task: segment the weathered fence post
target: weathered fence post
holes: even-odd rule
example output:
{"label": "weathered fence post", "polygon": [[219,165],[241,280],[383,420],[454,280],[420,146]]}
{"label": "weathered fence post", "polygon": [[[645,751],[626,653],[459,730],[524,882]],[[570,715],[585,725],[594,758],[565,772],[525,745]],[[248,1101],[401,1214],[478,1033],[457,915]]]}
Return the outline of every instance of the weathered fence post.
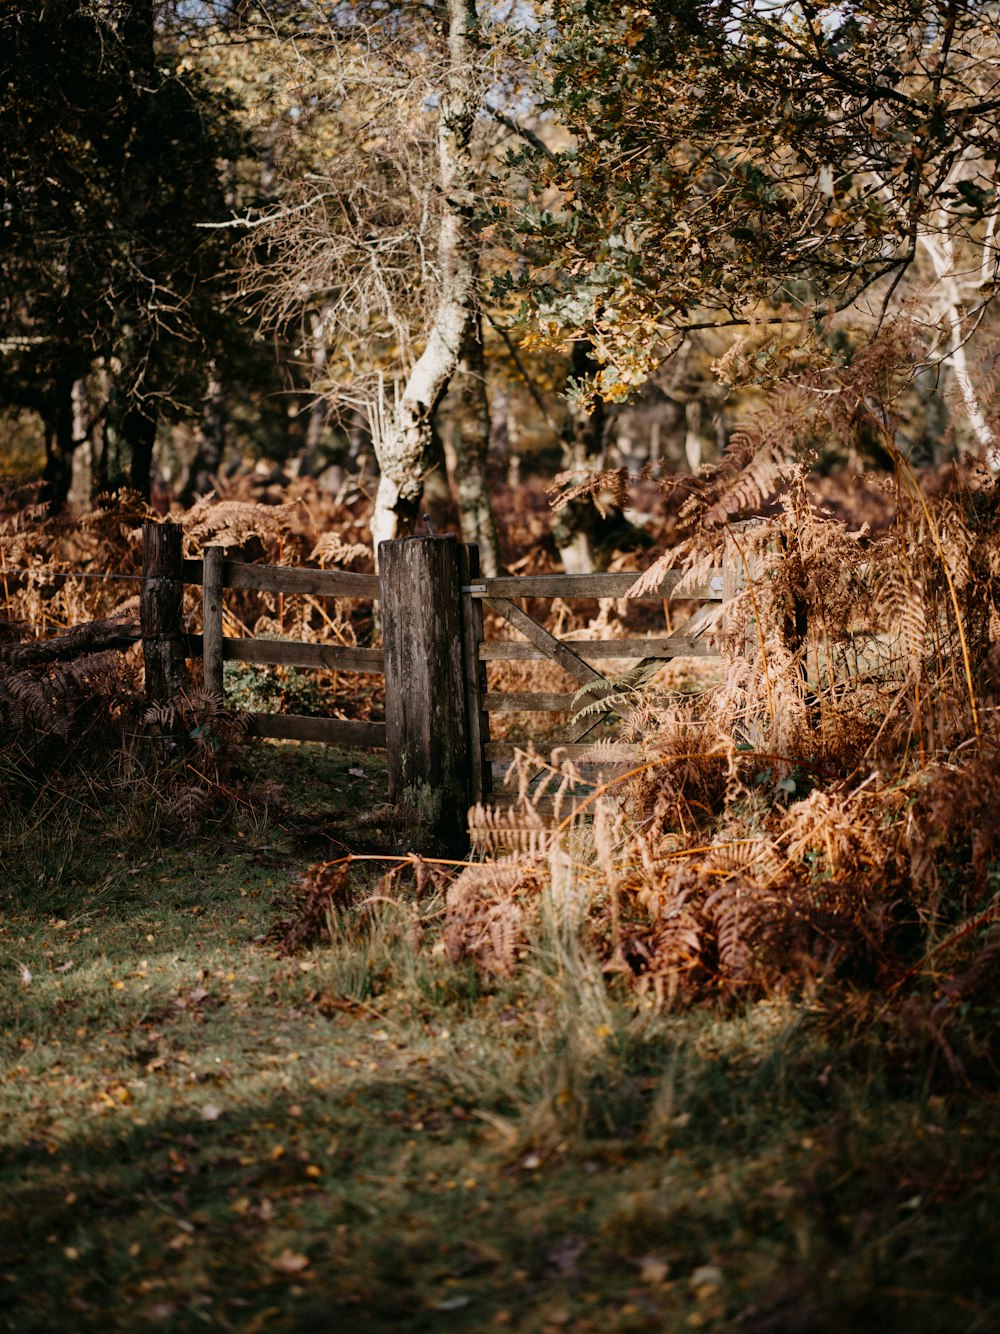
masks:
{"label": "weathered fence post", "polygon": [[492,765],[485,759],[484,748],[490,737],[489,716],[484,707],[484,697],[486,690],[486,663],[479,660],[479,646],[484,637],[482,599],[467,591],[469,586],[480,578],[479,547],[473,544],[460,547],[460,573],[463,590],[462,601],[463,667],[469,759],[469,799],[471,804],[483,802],[492,792]]}
{"label": "weathered fence post", "polygon": [[209,546],[204,549],[203,570],[203,668],[205,689],[221,699],[223,695],[223,632],[222,609],[224,548],[217,546]]}
{"label": "weathered fence post", "polygon": [[467,843],[466,820],[469,801],[469,752],[462,645],[462,550],[451,535],[408,538],[380,543],[378,554],[385,665],[386,721],[390,801],[411,807],[433,835],[451,848]]}
{"label": "weathered fence post", "polygon": [[172,703],[177,699],[185,681],[185,647],[182,620],[183,585],[182,572],[182,528],[178,525],[166,522],[143,524],[143,579],[140,598],[140,618],[145,668],[146,695],[150,703]]}

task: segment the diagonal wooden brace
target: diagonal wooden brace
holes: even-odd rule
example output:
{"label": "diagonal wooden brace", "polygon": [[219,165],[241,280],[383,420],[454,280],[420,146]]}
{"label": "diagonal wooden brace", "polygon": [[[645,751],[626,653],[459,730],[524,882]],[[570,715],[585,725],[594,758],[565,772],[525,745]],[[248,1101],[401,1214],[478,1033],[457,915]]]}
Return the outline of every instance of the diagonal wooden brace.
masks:
{"label": "diagonal wooden brace", "polygon": [[[538,649],[557,663],[582,685],[601,683],[613,691],[613,683],[573,652],[566,643],[553,636],[511,601],[504,598],[486,598],[489,607],[505,619]],[[610,706],[622,719],[629,715],[628,707],[620,704]]]}

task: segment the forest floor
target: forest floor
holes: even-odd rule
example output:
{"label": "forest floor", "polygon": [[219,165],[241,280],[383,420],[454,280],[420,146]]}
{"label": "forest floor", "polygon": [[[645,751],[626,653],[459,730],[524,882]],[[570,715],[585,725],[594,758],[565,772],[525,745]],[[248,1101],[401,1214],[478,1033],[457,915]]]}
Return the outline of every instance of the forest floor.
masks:
{"label": "forest floor", "polygon": [[934,1049],[898,1052],[876,1022],[832,1028],[821,995],[654,1012],[538,941],[526,968],[510,979],[491,979],[431,948],[404,950],[390,968],[372,940],[346,938],[288,959],[267,940],[282,892],[308,862],[335,855],[353,817],[382,798],[377,761],[293,746],[260,749],[270,777],[295,786],[294,817],[237,806],[224,823],[171,847],[99,812],[40,809],[3,874],[4,912],[0,927],[0,1328],[20,1331],[109,1329],[658,1331],[991,1330],[1000,1327],[1000,1120],[995,1092],[937,1085]]}

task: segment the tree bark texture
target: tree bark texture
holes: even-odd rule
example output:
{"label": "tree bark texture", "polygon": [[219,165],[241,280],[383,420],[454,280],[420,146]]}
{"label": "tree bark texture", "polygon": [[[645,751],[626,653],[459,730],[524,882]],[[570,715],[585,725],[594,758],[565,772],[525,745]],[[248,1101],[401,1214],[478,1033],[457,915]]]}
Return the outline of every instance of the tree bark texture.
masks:
{"label": "tree bark texture", "polygon": [[143,526],[143,580],[140,599],[140,614],[145,670],[146,695],[150,703],[172,704],[176,701],[185,682],[185,644],[182,620],[183,586],[182,547],[182,528],[172,523],[148,523]]}
{"label": "tree bark texture", "polygon": [[226,424],[226,393],[215,361],[209,363],[207,385],[204,399],[197,450],[182,496],[184,503],[191,504],[197,495],[205,495],[213,489],[221,469],[225,448]]}
{"label": "tree bark texture", "polygon": [[51,516],[60,513],[66,504],[72,483],[73,455],[76,444],[74,403],[73,399],[74,379],[73,373],[64,371],[56,375],[51,396],[51,411],[46,422],[46,460],[44,472],[42,498],[47,503]]}
{"label": "tree bark texture", "polygon": [[458,366],[473,316],[475,292],[475,242],[472,225],[475,203],[475,173],[470,146],[477,105],[472,74],[478,22],[474,0],[443,0],[442,10],[447,26],[447,62],[438,123],[439,179],[443,204],[438,233],[439,295],[424,350],[413,367],[376,447],[380,476],[371,531],[376,553],[385,542],[412,531],[418,516],[434,415]]}
{"label": "tree bark texture", "polygon": [[499,539],[490,496],[488,465],[491,430],[489,404],[487,395],[481,319],[477,312],[472,321],[467,335],[459,370],[459,382],[462,408],[458,428],[453,437],[455,455],[453,474],[462,536],[466,542],[478,546],[481,572],[487,577],[495,577],[500,571],[501,560]]}
{"label": "tree bark texture", "polygon": [[469,801],[469,764],[463,653],[461,549],[453,536],[413,537],[384,543],[378,551],[385,658],[386,739],[389,761],[389,800],[410,808],[434,837],[450,848],[467,842],[466,826]]}
{"label": "tree bark texture", "polygon": [[[596,568],[593,547],[597,512],[591,500],[576,500],[558,510],[552,519],[552,534],[565,570],[569,574],[591,573]],[[563,433],[563,466],[568,471],[579,474],[580,480],[600,466],[605,420],[605,404],[598,398],[590,414],[572,408],[567,416]],[[586,339],[574,341],[569,371],[570,377],[576,381],[597,370],[590,342]]]}
{"label": "tree bark texture", "polygon": [[156,287],[149,275],[156,270],[151,260],[153,221],[158,183],[161,144],[152,122],[152,101],[157,83],[155,47],[154,7],[150,0],[123,0],[116,15],[122,50],[129,62],[135,100],[133,137],[118,166],[119,213],[118,224],[129,261],[126,275],[109,295],[114,301],[115,317],[108,359],[110,378],[98,482],[101,489],[112,491],[128,484],[148,498],[159,411],[151,391],[155,379],[153,369],[157,338]]}

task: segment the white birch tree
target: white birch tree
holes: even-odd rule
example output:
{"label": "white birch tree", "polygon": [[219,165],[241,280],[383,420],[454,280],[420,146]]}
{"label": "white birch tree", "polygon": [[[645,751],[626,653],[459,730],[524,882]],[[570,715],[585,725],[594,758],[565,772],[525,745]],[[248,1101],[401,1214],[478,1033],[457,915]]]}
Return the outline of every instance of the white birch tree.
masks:
{"label": "white birch tree", "polygon": [[[309,0],[300,0],[272,20],[274,99],[285,101],[286,132],[276,155],[285,186],[282,206],[261,218],[246,219],[254,289],[267,317],[278,325],[301,321],[303,356],[314,360],[317,336],[326,340],[323,383],[332,411],[364,409],[370,421],[380,473],[372,535],[374,544],[411,531],[418,518],[436,414],[455,375],[478,359],[469,351],[481,328],[483,240],[476,219],[499,184],[494,168],[499,135],[508,139],[518,126],[490,106],[504,30],[481,19],[475,0],[435,0],[422,7],[356,5],[332,19]],[[484,571],[496,570],[500,554],[477,431],[459,433],[455,482],[464,538],[479,542]]]}

